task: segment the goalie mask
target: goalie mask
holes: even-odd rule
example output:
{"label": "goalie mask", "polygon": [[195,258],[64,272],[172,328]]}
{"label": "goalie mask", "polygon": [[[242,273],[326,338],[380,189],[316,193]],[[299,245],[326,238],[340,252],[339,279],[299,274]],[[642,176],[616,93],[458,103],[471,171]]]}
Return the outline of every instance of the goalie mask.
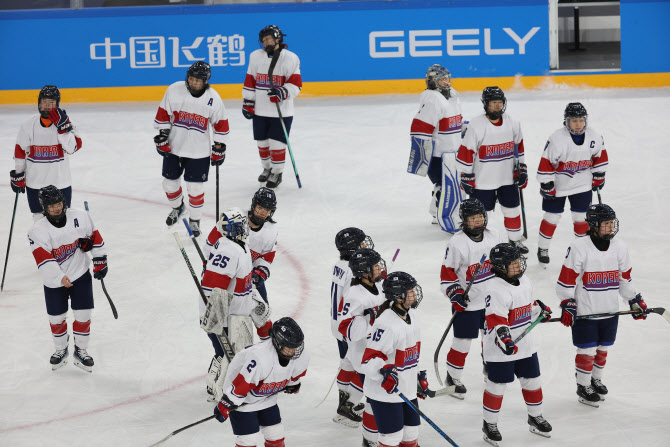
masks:
{"label": "goalie mask", "polygon": [[445,98],[449,99],[451,95],[451,76],[449,70],[439,64],[435,64],[428,68],[426,75],[426,84],[428,89],[440,91]]}
{"label": "goalie mask", "polygon": [[273,344],[281,362],[288,363],[290,360],[299,358],[304,349],[304,335],[298,324],[291,317],[284,317],[274,322],[269,332]]}
{"label": "goalie mask", "polygon": [[228,210],[223,213],[217,225],[220,233],[232,241],[242,242],[246,241],[250,230],[247,215],[244,211],[237,207]]}

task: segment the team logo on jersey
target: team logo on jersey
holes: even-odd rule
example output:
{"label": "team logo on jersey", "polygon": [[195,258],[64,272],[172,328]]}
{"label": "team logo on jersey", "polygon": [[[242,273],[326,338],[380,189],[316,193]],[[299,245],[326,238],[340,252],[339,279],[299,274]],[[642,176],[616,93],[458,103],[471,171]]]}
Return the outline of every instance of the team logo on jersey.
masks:
{"label": "team logo on jersey", "polygon": [[556,170],[558,174],[568,175],[571,178],[576,174],[582,171],[588,170],[591,168],[592,164],[591,160],[581,160],[578,162],[571,161],[567,162],[561,162]]}
{"label": "team logo on jersey", "polygon": [[256,389],[251,391],[252,395],[260,397],[263,396],[267,396],[275,394],[279,392],[285,388],[289,382],[289,378],[279,382],[261,383]]}
{"label": "team logo on jersey", "polygon": [[530,322],[532,315],[532,307],[530,303],[528,305],[513,309],[511,309],[508,315],[508,320],[510,328],[516,328],[524,325]]}
{"label": "team logo on jersey", "polygon": [[408,348],[403,351],[398,350],[396,351],[395,364],[398,370],[402,371],[413,367],[418,365],[420,353],[420,341],[415,346]]}
{"label": "team logo on jersey", "polygon": [[605,291],[619,288],[620,283],[619,270],[614,271],[596,272],[585,272],[582,277],[582,280],[584,288],[589,291]]}
{"label": "team logo on jersey", "polygon": [[[270,89],[271,87],[268,74],[257,73],[256,78],[256,88],[265,88]],[[285,82],[285,76],[273,75],[272,78],[272,82],[274,86],[283,86]]]}
{"label": "team logo on jersey", "polygon": [[180,111],[176,111],[178,112],[174,112],[174,120],[173,125],[179,127],[189,129],[193,129],[201,132],[205,132],[207,130],[208,118],[206,118],[197,114]]}
{"label": "team logo on jersey", "polygon": [[452,117],[444,118],[439,121],[439,134],[450,133],[454,133],[461,130],[462,124],[462,115],[458,115]]}
{"label": "team logo on jersey", "polygon": [[[493,273],[491,270],[491,264],[489,260],[486,260],[482,265],[480,269],[476,279],[475,278],[474,284],[478,284],[493,277]],[[474,264],[469,266],[466,273],[466,280],[469,281],[472,277],[478,264]]]}
{"label": "team logo on jersey", "polygon": [[514,157],[514,142],[511,141],[500,144],[488,145],[482,145],[479,149],[479,158],[481,162],[493,162],[505,160]]}
{"label": "team logo on jersey", "polygon": [[[337,266],[334,267],[333,275],[341,279],[342,278],[343,278],[345,271]],[[252,256],[254,252],[252,250]]]}
{"label": "team logo on jersey", "polygon": [[32,145],[30,148],[30,152],[28,156],[28,159],[34,162],[41,163],[49,163],[61,161],[64,157],[62,146],[59,143],[58,145],[42,146]]}
{"label": "team logo on jersey", "polygon": [[71,257],[74,254],[78,247],[77,241],[70,244],[62,245],[52,250],[52,255],[60,265],[61,264]]}

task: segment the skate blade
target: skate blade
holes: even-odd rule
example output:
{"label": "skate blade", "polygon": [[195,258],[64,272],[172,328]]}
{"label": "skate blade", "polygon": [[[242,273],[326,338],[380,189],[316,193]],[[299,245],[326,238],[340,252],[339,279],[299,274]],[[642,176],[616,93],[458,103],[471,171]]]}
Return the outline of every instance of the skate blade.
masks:
{"label": "skate blade", "polygon": [[93,368],[85,365],[82,363],[76,360],[74,361],[74,365],[83,370],[84,371],[91,373]]}
{"label": "skate blade", "polygon": [[334,423],[335,422],[351,428],[356,428],[360,426],[360,422],[353,421],[345,417],[340,415],[337,415],[332,419]]}
{"label": "skate blade", "polygon": [[529,430],[530,432],[546,438],[550,438],[551,436],[549,432],[543,432],[533,426],[529,426]]}
{"label": "skate blade", "polygon": [[464,400],[465,395],[463,394],[458,393],[454,392],[447,393],[451,396],[459,400]]}
{"label": "skate blade", "polygon": [[607,395],[603,394],[599,394],[600,398],[600,401],[603,402],[604,402]]}
{"label": "skate blade", "polygon": [[66,364],[67,364],[67,357],[65,357],[61,362],[55,365],[51,365],[52,367],[52,371],[58,370]]}
{"label": "skate blade", "polygon": [[496,441],[492,440],[485,435],[484,434],[483,439],[484,441],[491,445],[495,447],[499,447],[499,445],[498,441]]}
{"label": "skate blade", "polygon": [[581,403],[585,405],[593,407],[598,408],[599,406],[598,402],[591,402],[579,396],[578,401]]}

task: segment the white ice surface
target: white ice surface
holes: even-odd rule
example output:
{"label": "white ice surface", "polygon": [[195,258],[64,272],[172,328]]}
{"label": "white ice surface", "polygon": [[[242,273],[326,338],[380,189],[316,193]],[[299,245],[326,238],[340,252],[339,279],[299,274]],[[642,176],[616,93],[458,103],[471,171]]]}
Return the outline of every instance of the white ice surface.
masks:
{"label": "white ice surface", "polygon": [[[169,231],[163,223],[169,210],[161,185],[160,158],[154,150],[152,125],[157,103],[78,105],[63,103],[83,137],[84,149],[71,158],[75,208],[87,201],[109,251],[109,273],[105,282],[121,316],[115,321],[98,282],[93,285],[96,299],[89,351],[97,362],[91,375],[69,364],[53,373],[48,361],[53,349],[40,278],[25,237],[32,220],[24,195],[20,197],[4,291],[0,298],[0,446],[148,446],[179,428],[212,414],[213,405],[206,402],[204,378],[213,350],[197,321],[198,295],[172,234],[179,231],[194,266],[200,263],[181,223]],[[395,268],[415,275],[424,289],[421,369],[426,369],[434,389],[438,387],[432,364],[433,353],[450,315],[449,304],[439,291],[439,271],[448,236],[431,223],[427,211],[431,188],[427,179],[406,174],[410,125],[419,95],[299,99],[291,141],[304,187],[298,190],[289,161],[278,194],[279,248],[268,287],[274,318],[292,314],[302,326],[313,358],[299,396],[282,395],[279,400],[289,446],[359,446],[362,432],[331,422],[337,401],[335,388],[323,405],[317,408],[336,372],[339,359],[328,321],[331,266],[338,258],[333,235],[351,224],[365,229],[387,260],[400,248]],[[552,262],[546,271],[536,261],[541,199],[535,173],[547,136],[561,125],[565,104],[581,100],[589,112],[589,125],[603,133],[611,161],[602,198],[616,209],[622,227],[618,236],[627,242],[633,261],[633,279],[650,307],[670,307],[667,289],[670,209],[668,205],[670,158],[667,141],[670,89],[628,90],[557,89],[508,91],[508,111],[522,123],[531,180],[525,192],[530,252],[527,275],[533,280],[535,295],[559,313],[554,288],[565,250],[573,236],[570,214],[565,212],[551,247]],[[505,446],[667,446],[670,423],[670,387],[668,383],[670,324],[654,314],[645,321],[621,318],[617,340],[609,355],[604,379],[611,393],[598,410],[576,403],[573,354],[569,330],[557,323],[535,328],[543,381],[544,414],[554,428],[550,441],[528,433],[525,405],[517,382],[507,388],[499,423]],[[249,122],[242,117],[240,101],[225,101],[230,115],[231,139],[221,174],[221,207],[249,205],[261,169]],[[421,404],[421,408],[461,446],[481,446],[482,382],[478,343],[474,344],[463,375],[468,392],[464,402],[445,396]],[[37,112],[36,106],[1,106],[0,111],[0,174],[13,170],[12,154],[20,123]],[[234,446],[230,425],[211,421],[174,436],[164,446]],[[0,242],[3,261],[14,199],[7,180],[0,182]],[[202,226],[207,233],[214,223],[215,172],[211,169]],[[447,445],[425,422],[419,434],[422,447]],[[482,112],[478,94],[463,94],[464,117],[469,118]],[[490,224],[502,231],[502,217],[497,213]],[[451,336],[441,352],[442,374]]]}

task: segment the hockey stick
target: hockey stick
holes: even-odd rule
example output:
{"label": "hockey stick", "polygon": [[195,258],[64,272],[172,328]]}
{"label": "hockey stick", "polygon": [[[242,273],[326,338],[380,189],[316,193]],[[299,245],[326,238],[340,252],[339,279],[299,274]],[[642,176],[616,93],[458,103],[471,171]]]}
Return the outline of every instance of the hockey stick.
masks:
{"label": "hockey stick", "polygon": [[192,427],[215,418],[217,416],[213,415],[212,415],[205,418],[174,431],[164,438],[156,443],[155,443],[148,447],[155,447],[163,443],[168,440],[168,439],[181,432]]}
{"label": "hockey stick", "polygon": [[602,204],[602,200],[600,190],[599,188],[596,189],[597,193],[598,199],[599,204]]}
{"label": "hockey stick", "polygon": [[403,393],[399,393],[399,396],[418,414],[445,439],[454,447],[458,447],[458,445],[431,420],[416,406],[408,399],[406,397]]}
{"label": "hockey stick", "polygon": [[[204,303],[207,305],[208,301],[206,296],[192,266],[177,232],[175,232],[174,236],[179,246],[181,252],[197,288]],[[223,334],[215,334],[220,344],[229,363],[231,362],[235,355],[234,350],[233,350],[228,338],[225,333]]]}
{"label": "hockey stick", "polygon": [[[118,313],[116,308],[111,298],[106,289],[103,278],[100,279],[103,291],[110,305],[113,315],[115,319],[118,319]],[[89,213],[88,201],[84,201],[84,204],[86,212]]]}
{"label": "hockey stick", "polygon": [[[206,261],[204,255],[201,250],[198,243],[186,218],[182,218],[184,224],[188,232],[189,236],[189,237],[195,246],[198,253],[203,263],[207,262]],[[217,189],[217,216],[218,214],[218,187]]]}
{"label": "hockey stick", "polygon": [[7,250],[6,255],[3,271],[2,281],[0,285],[0,293],[4,288],[4,284],[6,271],[8,262],[8,258],[10,250],[14,223],[18,200],[19,195],[19,191],[16,192],[15,200],[10,228]]}
{"label": "hockey stick", "polygon": [[[576,319],[591,319],[598,318],[621,315],[636,314],[641,314],[640,310],[630,310],[626,311],[622,311],[606,313],[592,314],[577,316]],[[653,313],[661,315],[663,317],[670,323],[670,312],[663,308],[648,308],[645,313],[648,314]],[[561,321],[561,317],[558,317],[547,320],[547,322],[554,322]]]}
{"label": "hockey stick", "polygon": [[544,314],[541,314],[536,320],[517,337],[514,341],[515,345],[519,343],[537,324],[541,323],[545,316]]}
{"label": "hockey stick", "polygon": [[[279,117],[286,140],[287,145],[294,171],[298,186],[301,188],[302,187],[292,151],[287,130],[284,121],[283,117],[281,112],[279,103],[275,103]],[[274,52],[269,69],[268,74],[269,81],[271,89],[274,89],[274,84],[272,79],[273,73],[275,67],[281,52],[281,48]]]}
{"label": "hockey stick", "polygon": [[[523,194],[523,190],[519,187],[519,194],[521,207],[523,227],[523,237],[526,241],[528,236],[527,230],[526,215],[525,210],[525,206]],[[516,168],[518,173],[520,174],[520,164],[518,151],[518,147],[515,143],[514,147],[516,163]]]}
{"label": "hockey stick", "polygon": [[[217,164],[216,167],[216,220],[218,221],[220,217],[219,210],[219,169],[220,165]],[[191,237],[193,237],[192,233],[189,228],[189,232],[191,235]]]}
{"label": "hockey stick", "polygon": [[[434,366],[436,375],[439,382],[441,386],[445,386],[440,376],[438,366],[439,352],[452,326],[455,319],[460,312],[454,312],[442,337],[440,341],[434,354]],[[464,296],[467,302],[467,295],[477,276],[486,258],[486,254],[483,254],[482,257],[476,267],[472,277],[468,283],[466,288],[464,292]]]}

